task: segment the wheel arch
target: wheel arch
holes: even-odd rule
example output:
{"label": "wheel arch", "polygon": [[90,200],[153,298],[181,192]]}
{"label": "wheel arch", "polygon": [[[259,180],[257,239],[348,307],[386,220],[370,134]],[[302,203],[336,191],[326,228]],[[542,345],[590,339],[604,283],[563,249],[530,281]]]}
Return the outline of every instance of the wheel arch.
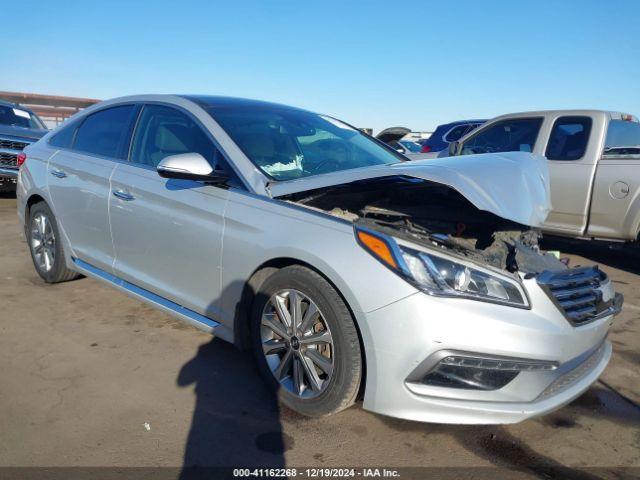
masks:
{"label": "wheel arch", "polygon": [[44,202],[46,203],[46,201],[40,194],[36,193],[33,193],[28,199],[26,203],[26,210],[27,214],[28,214],[32,206],[37,203]]}
{"label": "wheel arch", "polygon": [[291,257],[277,257],[264,262],[255,269],[243,287],[241,298],[236,307],[234,318],[234,343],[241,351],[247,351],[251,348],[250,335],[251,308],[257,291],[265,280],[276,271],[290,266],[297,265],[308,268],[324,278],[340,296],[352,316],[359,340],[363,364],[362,377],[360,385],[359,399],[363,394],[366,383],[367,365],[367,354],[358,320],[352,307],[342,291],[326,274],[316,267],[302,260]]}
{"label": "wheel arch", "polygon": [[44,197],[37,193],[32,193],[28,198],[25,204],[24,219],[24,224],[23,226],[24,230],[26,236],[27,234],[27,226],[29,221],[31,208],[36,204],[42,202],[47,203]]}

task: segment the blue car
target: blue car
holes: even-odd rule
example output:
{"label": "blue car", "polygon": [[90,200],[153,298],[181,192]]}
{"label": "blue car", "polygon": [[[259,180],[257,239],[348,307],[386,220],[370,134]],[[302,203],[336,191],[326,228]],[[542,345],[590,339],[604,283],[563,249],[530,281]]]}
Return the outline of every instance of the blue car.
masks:
{"label": "blue car", "polygon": [[458,140],[468,133],[472,131],[488,120],[464,120],[449,123],[438,126],[431,136],[427,139],[420,142],[422,146],[421,153],[428,153],[439,152],[447,149],[450,143]]}

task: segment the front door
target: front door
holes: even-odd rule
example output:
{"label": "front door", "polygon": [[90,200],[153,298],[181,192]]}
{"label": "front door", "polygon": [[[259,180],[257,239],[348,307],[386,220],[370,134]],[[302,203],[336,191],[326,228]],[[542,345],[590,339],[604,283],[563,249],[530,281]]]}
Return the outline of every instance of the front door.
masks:
{"label": "front door", "polygon": [[161,178],[155,168],[165,156],[193,152],[200,153],[215,166],[218,161],[218,151],[203,129],[186,113],[170,106],[151,104],[144,106],[139,118],[132,144],[129,163],[118,165],[112,177],[110,208],[111,224],[116,255],[114,270],[116,275],[133,284],[196,312],[214,319],[218,318],[221,275],[220,266],[225,207],[228,195],[226,188],[206,185],[200,182]]}

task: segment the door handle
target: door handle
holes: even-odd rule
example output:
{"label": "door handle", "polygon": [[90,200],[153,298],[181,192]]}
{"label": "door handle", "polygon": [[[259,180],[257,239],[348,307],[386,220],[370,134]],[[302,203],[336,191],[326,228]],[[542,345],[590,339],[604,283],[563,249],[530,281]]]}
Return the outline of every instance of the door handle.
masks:
{"label": "door handle", "polygon": [[127,201],[131,201],[135,199],[135,197],[121,189],[117,189],[112,191],[112,194],[116,197],[123,200]]}
{"label": "door handle", "polygon": [[58,178],[66,178],[67,176],[67,175],[64,171],[56,169],[52,169],[50,172],[52,175]]}

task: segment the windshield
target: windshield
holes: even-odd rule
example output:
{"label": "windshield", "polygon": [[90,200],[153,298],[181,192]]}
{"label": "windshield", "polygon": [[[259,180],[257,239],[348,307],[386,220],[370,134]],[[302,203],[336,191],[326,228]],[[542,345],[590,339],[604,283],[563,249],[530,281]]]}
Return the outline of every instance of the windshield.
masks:
{"label": "windshield", "polygon": [[4,105],[0,105],[0,124],[4,125],[8,125],[34,129],[43,129],[45,128],[39,118],[33,114],[25,110]]}
{"label": "windshield", "polygon": [[361,167],[398,163],[402,161],[401,157],[382,146],[358,130],[332,118],[308,112],[274,106],[245,106],[229,108],[213,108],[208,111],[251,161],[267,175],[275,180],[288,180]]}

